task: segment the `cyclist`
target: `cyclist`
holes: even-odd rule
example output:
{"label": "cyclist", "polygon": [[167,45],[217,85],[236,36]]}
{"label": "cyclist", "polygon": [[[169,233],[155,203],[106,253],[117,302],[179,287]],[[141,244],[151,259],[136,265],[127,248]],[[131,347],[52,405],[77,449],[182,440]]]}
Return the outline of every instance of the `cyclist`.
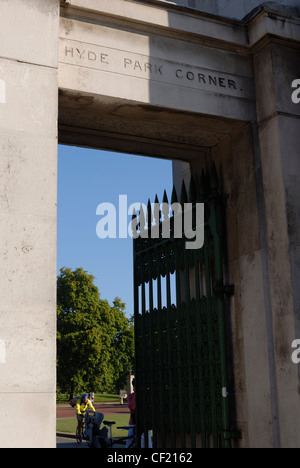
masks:
{"label": "cyclist", "polygon": [[78,428],[79,436],[81,436],[82,429],[84,417],[85,417],[85,412],[88,410],[95,412],[96,412],[94,407],[92,403],[88,398],[88,394],[83,394],[80,400],[78,400],[76,407],[76,412],[78,424]]}

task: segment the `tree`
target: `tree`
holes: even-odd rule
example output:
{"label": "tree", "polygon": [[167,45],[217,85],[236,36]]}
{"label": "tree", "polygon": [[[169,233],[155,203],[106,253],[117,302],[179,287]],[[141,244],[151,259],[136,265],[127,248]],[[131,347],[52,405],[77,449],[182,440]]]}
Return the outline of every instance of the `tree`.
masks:
{"label": "tree", "polygon": [[114,374],[114,380],[116,384],[116,388],[119,389],[126,388],[126,378],[133,367],[134,357],[134,327],[132,322],[127,319],[124,312],[125,310],[126,304],[122,303],[121,298],[116,298],[111,309],[110,315],[111,321],[111,345],[112,343],[111,362],[112,371]]}
{"label": "tree", "polygon": [[94,277],[80,268],[73,271],[67,268],[62,268],[57,280],[57,314],[58,318],[57,325],[57,379],[60,390],[72,394],[85,390],[102,391],[114,391],[124,379],[124,373],[129,371],[133,361],[133,327],[124,314],[125,306],[117,297],[112,308],[106,300],[102,300],[98,289],[94,283]]}

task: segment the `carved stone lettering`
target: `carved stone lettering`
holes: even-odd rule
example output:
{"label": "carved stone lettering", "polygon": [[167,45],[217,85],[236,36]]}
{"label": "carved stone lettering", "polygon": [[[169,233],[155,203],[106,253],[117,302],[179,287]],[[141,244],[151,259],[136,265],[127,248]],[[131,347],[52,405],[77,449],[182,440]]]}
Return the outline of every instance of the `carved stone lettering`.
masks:
{"label": "carved stone lettering", "polygon": [[233,96],[241,98],[254,99],[254,92],[249,78],[240,76],[235,76],[222,71],[214,71],[201,67],[201,57],[195,57],[196,63],[189,65],[183,65],[184,57],[182,64],[168,59],[168,57],[160,58],[148,56],[131,52],[103,46],[90,44],[89,45],[68,39],[61,39],[60,58],[60,62],[76,66],[90,68],[128,77],[141,78],[163,83],[172,86],[178,86]]}

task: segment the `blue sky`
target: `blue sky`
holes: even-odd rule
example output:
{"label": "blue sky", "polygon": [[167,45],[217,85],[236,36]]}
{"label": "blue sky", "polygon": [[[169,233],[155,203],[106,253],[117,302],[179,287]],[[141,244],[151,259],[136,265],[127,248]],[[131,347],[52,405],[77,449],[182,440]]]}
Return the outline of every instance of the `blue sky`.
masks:
{"label": "blue sky", "polygon": [[172,190],[172,165],[171,161],[99,151],[73,147],[59,146],[58,169],[58,239],[57,272],[64,266],[74,269],[80,267],[96,277],[95,283],[99,289],[102,299],[106,299],[111,303],[117,295],[127,304],[126,312],[128,316],[133,315],[133,260],[132,239],[99,239],[96,234],[96,227],[100,217],[96,215],[97,206],[101,203],[111,203],[115,205],[118,215],[119,195],[128,195],[128,205],[137,202],[147,203],[149,197],[153,203],[157,192],[160,202],[165,188],[170,198]]}

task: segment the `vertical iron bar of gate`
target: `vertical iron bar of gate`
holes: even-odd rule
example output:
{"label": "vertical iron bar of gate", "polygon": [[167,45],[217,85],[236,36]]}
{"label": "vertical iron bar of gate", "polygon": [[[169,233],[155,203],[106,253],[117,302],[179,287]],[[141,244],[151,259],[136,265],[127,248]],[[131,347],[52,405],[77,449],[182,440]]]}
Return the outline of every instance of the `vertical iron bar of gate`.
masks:
{"label": "vertical iron bar of gate", "polygon": [[170,419],[171,448],[176,448],[176,443],[174,413],[174,396],[173,373],[173,360],[172,339],[173,333],[172,329],[173,325],[171,319],[171,315],[172,311],[171,306],[171,292],[170,271],[168,271],[166,279],[167,297],[167,333],[168,355],[169,389],[169,397]]}
{"label": "vertical iron bar of gate", "polygon": [[[205,423],[204,390],[203,375],[203,365],[200,361],[202,336],[201,323],[200,317],[201,313],[200,290],[200,280],[199,276],[200,256],[201,249],[196,249],[193,251],[193,255],[194,273],[195,299],[194,308],[194,314],[195,326],[197,331],[196,336],[196,347],[195,352],[196,356],[194,357],[195,367],[194,371],[197,376],[199,394],[196,396],[199,407],[199,412],[197,415],[201,421],[195,420],[196,434],[201,433],[201,447],[205,448],[206,444]],[[190,183],[189,194],[190,201],[192,204],[192,227],[195,233],[199,227],[197,224],[197,201],[198,197],[197,190],[194,178],[192,175]]]}
{"label": "vertical iron bar of gate", "polygon": [[[147,365],[147,361],[144,359],[143,366],[143,372],[145,377],[143,379],[143,392],[142,396],[143,400],[143,431],[145,446],[145,448],[148,448],[148,421],[147,412],[149,393],[147,386],[148,382],[147,383],[148,372]],[[145,332],[145,326],[147,317],[146,312],[146,300],[145,281],[143,277],[142,284],[142,324],[143,322],[142,329],[143,330],[142,337],[142,353],[144,358],[147,355],[148,349],[146,352],[146,348],[148,341],[146,335],[147,332],[149,335],[149,328],[148,326]]]}
{"label": "vertical iron bar of gate", "polygon": [[215,390],[216,386],[214,370],[214,355],[213,348],[214,344],[212,327],[213,329],[212,320],[213,306],[211,276],[210,265],[209,250],[208,243],[206,243],[205,248],[205,268],[206,282],[207,304],[208,335],[209,355],[209,365],[210,395],[211,409],[210,413],[211,421],[211,427],[207,428],[213,432],[211,433],[207,432],[207,436],[213,436],[214,448],[217,448],[216,436],[217,430],[216,417],[217,409],[216,398],[216,394]]}
{"label": "vertical iron bar of gate", "polygon": [[182,356],[182,326],[181,322],[182,318],[182,312],[181,285],[180,276],[181,274],[180,261],[178,257],[178,253],[176,251],[176,290],[177,312],[177,339],[178,373],[178,389],[179,393],[178,397],[179,401],[179,416],[180,438],[181,442],[180,446],[182,449],[186,448],[186,436],[184,422],[184,412],[183,408],[184,390],[184,364]]}
{"label": "vertical iron bar of gate", "polygon": [[222,408],[223,438],[224,448],[231,448],[231,441],[227,437],[230,427],[228,393],[227,361],[226,357],[225,326],[225,319],[224,315],[225,311],[224,300],[224,285],[223,266],[222,243],[222,233],[223,229],[222,220],[222,199],[218,192],[218,178],[216,170],[214,165],[213,170],[215,174],[216,191],[213,202],[215,207],[212,211],[212,225],[214,233],[214,261],[216,285],[216,306],[218,317],[220,347],[221,369],[222,391]]}
{"label": "vertical iron bar of gate", "polygon": [[[180,434],[180,448],[185,449],[186,447],[186,437],[183,402],[185,397],[185,390],[184,386],[185,378],[185,364],[183,359],[182,340],[182,308],[181,285],[181,268],[180,255],[181,249],[180,240],[175,237],[175,222],[179,222],[174,218],[180,215],[177,210],[172,212],[171,221],[171,230],[173,234],[174,260],[176,287],[176,331],[175,331],[177,347],[177,373],[176,373],[178,380],[178,415],[179,417],[178,422],[179,430],[176,431],[176,434]],[[178,204],[178,199],[175,187],[174,185],[172,195],[172,205]]]}
{"label": "vertical iron bar of gate", "polygon": [[196,298],[196,315],[197,337],[197,357],[198,355],[197,364],[198,373],[200,396],[199,394],[200,416],[201,438],[201,448],[205,448],[206,444],[206,436],[205,419],[204,396],[203,370],[202,368],[203,364],[200,362],[201,350],[202,333],[200,333],[201,327],[201,322],[200,318],[201,310],[200,285],[199,269],[200,265],[200,254],[199,250],[194,250],[195,270],[195,276]]}
{"label": "vertical iron bar of gate", "polygon": [[[159,371],[159,391],[160,413],[160,440],[162,447],[166,446],[165,416],[164,399],[165,386],[164,379],[164,373],[163,364],[160,359],[158,373]],[[159,356],[162,356],[163,350],[162,325],[162,305],[161,282],[161,277],[158,272],[157,283],[157,292],[158,314],[158,342]]]}
{"label": "vertical iron bar of gate", "polygon": [[[137,256],[135,246],[135,239],[134,241],[133,255],[134,257],[134,269],[133,273],[134,277],[133,282],[134,280],[134,311],[135,333],[135,353],[136,359],[135,357],[136,366],[135,373],[137,374],[138,370],[137,365],[138,367],[137,357],[139,352],[138,347],[138,336],[140,332],[139,307],[139,293],[137,277],[136,266],[136,262]],[[140,448],[140,432],[139,415],[137,411],[136,418],[136,429],[137,443],[137,447]],[[140,383],[136,380],[135,396],[136,402],[136,408],[139,408],[139,389],[141,388]]]}
{"label": "vertical iron bar of gate", "polygon": [[152,419],[151,417],[152,422],[151,427],[153,431],[153,443],[154,447],[157,447],[157,429],[156,422],[157,420],[155,412],[156,405],[155,392],[155,382],[156,378],[155,373],[156,357],[157,355],[155,347],[155,339],[156,325],[154,316],[153,287],[153,280],[151,274],[151,270],[149,267],[149,298],[150,318],[149,316],[150,322],[150,355],[152,359],[151,367],[150,371],[151,379],[151,403]]}
{"label": "vertical iron bar of gate", "polygon": [[[189,254],[185,244],[184,249],[184,265],[185,287],[186,321],[187,354],[187,356],[192,356],[192,336],[191,323],[190,282],[190,273]],[[190,434],[191,448],[196,448],[196,437],[194,419],[194,399],[193,376],[192,362],[191,361],[186,363],[188,370],[188,391],[189,411],[190,415],[189,420],[189,428]],[[184,180],[182,185],[180,201],[182,206],[182,233],[185,233],[185,203],[188,203],[188,197]]]}
{"label": "vertical iron bar of gate", "polygon": [[[185,272],[186,308],[187,316],[186,314],[187,328],[187,342],[188,356],[191,356],[192,350],[192,342],[191,317],[191,313],[190,306],[191,308],[190,299],[190,271],[187,251],[185,249]],[[193,378],[193,374],[192,363],[191,361],[187,363],[188,369],[188,386],[189,398],[190,424],[191,444],[191,448],[196,448],[196,437],[194,417],[194,397]]]}

